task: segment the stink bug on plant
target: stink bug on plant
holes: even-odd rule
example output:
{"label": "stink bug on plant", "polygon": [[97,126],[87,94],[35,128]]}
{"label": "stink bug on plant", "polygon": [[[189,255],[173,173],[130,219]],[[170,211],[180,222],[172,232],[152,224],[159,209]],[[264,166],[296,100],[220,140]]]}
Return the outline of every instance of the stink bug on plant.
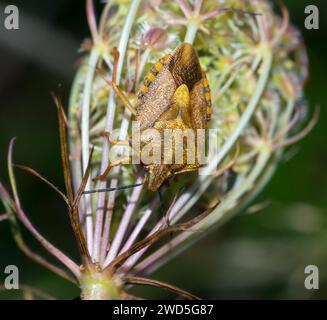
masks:
{"label": "stink bug on plant", "polygon": [[[193,129],[195,137],[198,129],[206,130],[211,113],[211,98],[209,84],[205,74],[200,65],[199,58],[193,46],[187,43],[182,43],[171,53],[166,55],[157,61],[148,73],[140,88],[138,95],[138,102],[135,108],[128,100],[128,99],[115,83],[115,75],[110,83],[119,97],[120,97],[126,106],[134,115],[140,126],[141,136],[140,144],[142,149],[151,139],[147,134],[141,135],[148,129],[156,129],[160,134],[163,140],[165,129],[185,131]],[[186,157],[187,145],[183,143],[183,158],[181,163],[176,163],[166,164],[162,161],[159,163],[152,163],[144,165],[148,190],[157,191],[165,180],[174,175],[199,169],[201,165],[196,158],[194,163],[188,164]],[[107,169],[100,175],[94,178],[97,180],[105,180],[111,169],[118,165],[124,164],[130,157],[126,157],[109,163]],[[117,141],[111,140],[107,134],[110,143],[130,145],[130,141]],[[175,157],[174,151],[168,150],[172,153],[172,157]],[[116,62],[118,58],[118,53],[116,53]],[[191,150],[197,154],[195,145],[195,150]]]}

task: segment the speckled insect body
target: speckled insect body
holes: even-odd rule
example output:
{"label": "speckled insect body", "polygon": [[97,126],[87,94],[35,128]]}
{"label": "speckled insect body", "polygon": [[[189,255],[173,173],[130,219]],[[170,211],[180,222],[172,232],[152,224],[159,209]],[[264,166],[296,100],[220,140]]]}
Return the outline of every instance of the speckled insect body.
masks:
{"label": "speckled insect body", "polygon": [[[157,61],[146,76],[138,92],[138,102],[135,111],[131,105],[128,107],[135,113],[136,119],[139,123],[141,134],[140,145],[141,149],[145,146],[152,140],[152,136],[145,133],[148,129],[155,129],[160,133],[161,141],[156,142],[161,146],[164,136],[165,130],[169,129],[173,131],[177,130],[184,132],[192,129],[196,137],[198,129],[206,130],[211,113],[211,98],[209,84],[204,72],[201,67],[196,51],[190,44],[182,43],[171,53],[166,55]],[[158,163],[143,164],[146,172],[147,188],[152,191],[157,191],[165,180],[174,175],[186,172],[197,170],[201,165],[197,159],[192,163],[188,163],[187,158],[188,144],[183,142],[183,159],[181,163],[173,162],[169,164],[164,162],[164,154],[161,155],[161,161]],[[102,175],[97,177],[102,180],[106,178],[111,168],[117,165],[121,165],[124,160],[122,159],[109,164],[108,168]],[[179,142],[172,140],[172,148],[163,152],[171,152],[171,158],[175,160],[175,145]],[[127,102],[127,100],[116,86],[117,93]],[[195,144],[193,152],[197,155],[197,147]]]}

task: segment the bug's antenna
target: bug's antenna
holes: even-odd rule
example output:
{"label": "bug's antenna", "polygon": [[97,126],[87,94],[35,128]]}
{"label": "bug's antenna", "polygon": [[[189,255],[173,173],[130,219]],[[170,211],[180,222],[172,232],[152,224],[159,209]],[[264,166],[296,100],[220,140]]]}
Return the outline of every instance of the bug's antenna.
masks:
{"label": "bug's antenna", "polygon": [[118,187],[112,188],[106,188],[90,190],[86,190],[82,193],[85,194],[90,194],[104,192],[109,192],[117,190],[122,190],[135,187],[141,186],[145,183],[143,182],[141,183],[131,185]]}

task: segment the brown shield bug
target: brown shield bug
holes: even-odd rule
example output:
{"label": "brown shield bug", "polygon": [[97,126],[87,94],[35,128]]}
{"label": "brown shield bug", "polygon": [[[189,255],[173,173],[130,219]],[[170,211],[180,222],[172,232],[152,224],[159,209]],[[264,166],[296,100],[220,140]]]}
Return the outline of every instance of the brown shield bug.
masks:
{"label": "brown shield bug", "polygon": [[[171,53],[166,55],[157,61],[147,74],[138,92],[138,102],[135,108],[128,100],[128,99],[115,82],[115,75],[110,83],[127,108],[135,115],[135,119],[139,122],[141,134],[150,129],[156,129],[160,134],[162,138],[166,129],[183,131],[188,130],[193,130],[196,136],[198,129],[206,129],[211,113],[211,98],[209,84],[205,74],[201,67],[198,56],[193,46],[187,43],[182,43]],[[151,163],[144,166],[146,173],[147,188],[152,191],[157,191],[165,180],[174,175],[186,172],[197,170],[201,166],[197,159],[191,164],[187,162],[186,153],[188,145],[183,143],[183,158],[181,163],[176,163],[166,164],[162,161],[159,163]],[[127,158],[122,158],[118,160],[110,162],[105,172],[94,178],[97,180],[104,180],[113,167],[126,163]],[[145,146],[151,138],[145,134],[140,141],[141,147]],[[110,143],[115,144],[131,144],[130,140],[128,141],[115,141],[109,139]]]}

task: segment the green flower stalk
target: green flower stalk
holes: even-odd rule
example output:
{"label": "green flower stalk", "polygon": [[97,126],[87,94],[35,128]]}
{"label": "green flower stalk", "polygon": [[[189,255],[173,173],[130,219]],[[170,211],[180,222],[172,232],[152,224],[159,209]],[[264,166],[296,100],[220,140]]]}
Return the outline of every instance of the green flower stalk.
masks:
{"label": "green flower stalk", "polygon": [[[98,20],[91,0],[86,0],[86,10],[92,41],[81,45],[85,52],[71,90],[68,114],[68,137],[66,133],[66,120],[60,103],[57,99],[63,163],[67,195],[46,181],[53,188],[60,193],[66,202],[81,256],[81,262],[77,264],[52,245],[34,229],[20,205],[12,167],[12,142],[9,155],[9,168],[13,197],[1,186],[1,196],[5,204],[8,220],[17,225],[16,217],[28,228],[39,241],[69,269],[69,273],[49,264],[33,254],[28,254],[35,260],[61,275],[76,282],[81,287],[81,297],[85,299],[134,299],[128,292],[129,285],[150,285],[168,289],[185,298],[197,297],[171,285],[145,277],[197,240],[246,208],[268,183],[282,158],[284,150],[304,137],[315,126],[318,112],[303,130],[306,107],[303,96],[303,88],[306,82],[308,62],[305,48],[298,30],[290,25],[287,9],[281,6],[281,18],[267,0],[214,0],[140,1],[108,1]],[[215,146],[214,152],[210,153],[207,166],[198,174],[194,172],[175,177],[161,189],[161,202],[155,192],[146,192],[143,182],[144,173],[141,165],[114,166],[106,182],[91,179],[106,169],[110,160],[120,158],[124,152],[123,147],[113,147],[102,133],[107,132],[121,140],[126,140],[131,132],[132,114],[115,92],[111,84],[112,78],[132,103],[136,102],[136,93],[154,62],[183,42],[191,43],[197,51],[211,88],[213,113],[210,123],[210,136]],[[112,191],[84,194],[88,190],[107,189]],[[31,169],[23,167],[28,171],[44,179]],[[132,184],[134,188],[123,188]]]}

